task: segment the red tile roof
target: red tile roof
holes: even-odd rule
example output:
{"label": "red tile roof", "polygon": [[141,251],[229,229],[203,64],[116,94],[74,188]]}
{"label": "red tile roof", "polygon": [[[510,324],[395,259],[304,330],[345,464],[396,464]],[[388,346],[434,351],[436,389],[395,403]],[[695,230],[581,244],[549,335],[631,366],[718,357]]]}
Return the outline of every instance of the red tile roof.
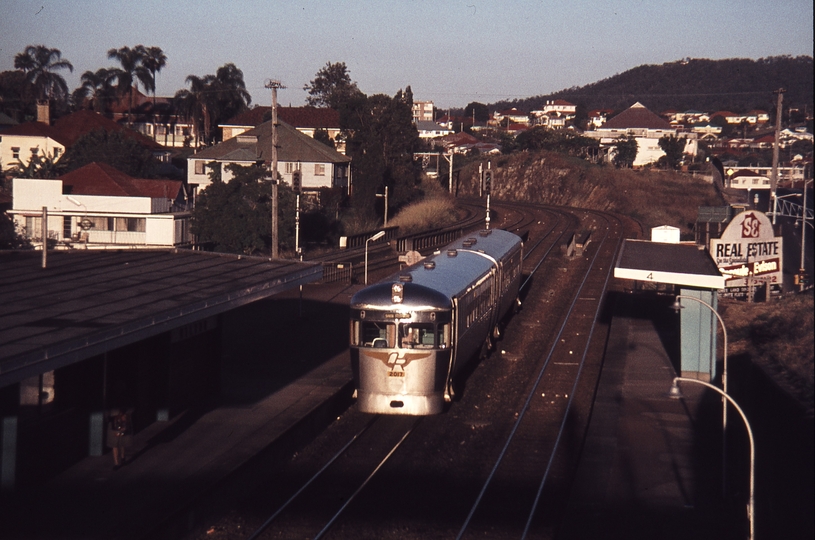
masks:
{"label": "red tile roof", "polygon": [[27,122],[12,127],[4,131],[3,135],[17,135],[37,137],[48,137],[58,142],[67,148],[76,143],[79,138],[91,132],[102,130],[109,132],[118,132],[134,140],[142,146],[152,151],[166,151],[164,147],[140,133],[125,127],[95,112],[88,110],[80,110],[55,121],[53,126],[38,122]]}
{"label": "red tile roof", "polygon": [[69,146],[73,144],[82,136],[95,131],[103,130],[109,133],[118,132],[137,142],[142,146],[153,151],[166,150],[161,145],[138,132],[125,127],[93,111],[87,110],[80,110],[55,121],[54,127],[64,138]]}
{"label": "red tile roof", "polygon": [[93,162],[60,177],[66,193],[82,195],[129,196],[176,199],[182,187],[182,182],[170,180],[138,179],[132,177],[105,163]]}
{"label": "red tile roof", "polygon": [[66,146],[69,144],[65,135],[50,125],[40,122],[27,122],[13,126],[3,131],[3,135],[31,136],[34,137],[45,137],[50,138]]}

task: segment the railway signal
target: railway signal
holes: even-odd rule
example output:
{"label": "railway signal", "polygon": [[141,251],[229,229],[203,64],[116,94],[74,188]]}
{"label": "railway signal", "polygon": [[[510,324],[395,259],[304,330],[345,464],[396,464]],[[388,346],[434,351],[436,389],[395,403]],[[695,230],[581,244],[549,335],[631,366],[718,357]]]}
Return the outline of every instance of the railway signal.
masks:
{"label": "railway signal", "polygon": [[297,194],[301,194],[301,174],[302,174],[300,170],[295,170],[292,174],[292,187],[293,191]]}
{"label": "railway signal", "polygon": [[491,192],[492,175],[491,171],[487,170],[485,173],[484,180],[485,193],[489,195]]}

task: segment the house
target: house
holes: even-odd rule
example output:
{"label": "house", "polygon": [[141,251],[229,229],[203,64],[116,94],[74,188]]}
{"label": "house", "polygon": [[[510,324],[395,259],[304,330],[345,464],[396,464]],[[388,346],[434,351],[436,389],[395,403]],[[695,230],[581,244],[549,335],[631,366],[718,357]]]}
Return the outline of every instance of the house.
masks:
{"label": "house", "polygon": [[[278,171],[283,181],[290,184],[295,170],[300,170],[302,191],[316,195],[320,188],[342,188],[350,191],[350,158],[322,143],[302,133],[286,122],[279,120],[277,128],[278,146],[277,151]],[[230,164],[264,166],[269,168],[272,162],[272,121],[267,121],[219,144],[202,150],[189,157],[187,179],[189,185],[198,190],[205,189],[210,183],[208,172],[211,163],[217,163],[223,181],[228,181],[233,176],[225,167]]]}
{"label": "house", "polygon": [[421,121],[427,121],[434,122],[434,103],[431,101],[414,101],[412,105],[412,114],[414,123]]}
{"label": "house", "polygon": [[530,114],[533,118],[533,124],[549,127],[553,129],[559,129],[565,127],[569,122],[575,118],[576,112],[576,105],[561,99],[551,101],[547,100],[544,106],[541,110],[533,110]]}
{"label": "house", "polygon": [[588,112],[588,128],[596,128],[601,126],[607,121],[609,116],[614,112],[610,109],[596,109]]}
{"label": "house", "polygon": [[453,133],[453,130],[432,121],[418,121],[415,123],[419,134],[419,137],[425,139],[430,139],[445,136]]}
{"label": "house", "polygon": [[57,162],[67,150],[83,136],[96,131],[117,132],[134,140],[151,151],[158,160],[164,162],[169,161],[170,152],[158,143],[95,112],[87,110],[80,110],[57,120],[52,126],[39,121],[22,123],[12,127],[0,134],[0,161],[5,170],[29,163],[32,156],[42,156]]}
{"label": "house", "polygon": [[635,167],[642,166],[657,162],[665,154],[659,146],[659,139],[666,136],[684,137],[687,142],[683,153],[695,156],[698,150],[697,134],[681,132],[679,128],[671,126],[667,121],[637,102],[629,108],[620,113],[595,130],[584,132],[584,136],[600,140],[600,146],[608,151],[607,155],[609,160],[613,157],[614,147],[618,139],[623,136],[632,137],[637,141],[638,149],[633,165]]}
{"label": "house", "polygon": [[[341,136],[339,111],[329,108],[305,107],[277,107],[278,119],[294,127],[300,132],[313,138],[316,131],[321,130],[326,133],[338,152],[345,154],[345,143]],[[223,141],[228,140],[271,120],[272,116],[271,106],[257,106],[234,117],[225,123],[219,125],[223,132]]]}
{"label": "house", "polygon": [[508,109],[494,112],[490,121],[489,124],[495,126],[505,126],[509,124],[522,124],[529,125],[529,115],[515,108]]}
{"label": "house", "polygon": [[10,127],[0,135],[0,166],[6,171],[22,166],[27,166],[33,157],[37,156],[56,161],[63,155],[68,145],[67,137],[52,126],[39,122],[27,122]]}
{"label": "house", "polygon": [[749,192],[756,189],[767,190],[771,189],[771,180],[769,176],[752,170],[744,169],[734,169],[730,168],[726,171],[727,179],[727,185],[731,188],[747,190]]}
{"label": "house", "polygon": [[130,92],[123,95],[108,107],[114,121],[120,124],[129,126],[132,130],[137,131],[146,137],[165,147],[176,148],[188,146],[193,146],[196,139],[196,130],[193,121],[177,113],[173,97],[151,96],[146,95],[133,87],[133,100],[132,111],[130,107]]}
{"label": "house", "polygon": [[104,163],[91,163],[57,179],[35,179],[13,178],[12,207],[8,213],[25,236],[35,242],[43,242],[43,207],[47,208],[47,238],[63,248],[111,249],[166,248],[189,245],[192,239],[189,226],[190,215],[181,181],[142,179],[133,178]]}

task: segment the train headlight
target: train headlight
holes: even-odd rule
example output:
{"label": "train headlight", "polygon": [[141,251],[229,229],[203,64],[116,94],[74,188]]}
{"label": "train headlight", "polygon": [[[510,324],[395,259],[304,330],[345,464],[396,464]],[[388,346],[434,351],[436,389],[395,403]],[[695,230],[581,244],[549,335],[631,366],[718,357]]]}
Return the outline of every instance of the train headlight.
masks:
{"label": "train headlight", "polygon": [[403,299],[403,285],[399,283],[394,283],[392,286],[392,303],[397,304],[402,303]]}

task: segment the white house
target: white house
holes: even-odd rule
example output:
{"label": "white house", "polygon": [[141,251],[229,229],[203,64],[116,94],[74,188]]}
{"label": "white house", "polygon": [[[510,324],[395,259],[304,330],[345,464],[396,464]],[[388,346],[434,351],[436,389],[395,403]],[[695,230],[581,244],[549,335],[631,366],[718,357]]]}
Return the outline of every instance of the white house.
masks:
{"label": "white house", "polygon": [[[339,112],[333,108],[313,107],[281,107],[277,109],[278,119],[292,126],[302,133],[313,138],[316,131],[320,130],[326,133],[338,152],[345,154],[345,142],[341,135]],[[230,139],[271,120],[272,112],[270,106],[255,106],[255,107],[237,115],[219,126],[222,130],[224,141]]]}
{"label": "white house", "polygon": [[[284,182],[291,183],[293,172],[298,169],[301,173],[301,183],[303,191],[315,193],[321,188],[339,187],[345,189],[350,189],[350,158],[328,146],[304,134],[285,122],[279,120],[277,130],[278,142],[277,149],[278,171]],[[229,181],[233,175],[225,168],[230,164],[263,166],[268,168],[272,161],[272,122],[268,121],[256,127],[214,146],[199,151],[188,158],[188,184],[199,191],[205,189],[211,182],[208,174],[211,163],[217,163],[220,170],[222,181]]]}
{"label": "white house", "polygon": [[574,119],[576,114],[576,105],[561,99],[556,100],[547,100],[545,104],[541,110],[533,110],[530,114],[534,119],[535,124],[557,129],[565,127],[567,123]]}
{"label": "white house", "polygon": [[632,166],[637,167],[657,162],[665,154],[659,146],[658,141],[665,136],[685,137],[686,143],[683,153],[695,156],[698,150],[698,141],[696,133],[682,132],[638,102],[611,119],[595,130],[584,132],[584,136],[600,140],[601,147],[612,148],[620,137],[632,137],[636,140],[638,147],[637,155]]}
{"label": "white house", "polygon": [[43,207],[47,210],[46,238],[65,248],[109,249],[135,248],[165,248],[187,245],[192,241],[189,225],[190,215],[185,202],[181,181],[140,179],[133,178],[104,163],[92,163],[56,179],[13,178],[13,196],[12,209],[8,211],[15,223],[17,230],[35,243],[41,243],[43,238]]}
{"label": "white house", "polygon": [[4,172],[21,165],[26,167],[33,156],[44,157],[56,162],[63,155],[68,144],[67,138],[58,130],[47,124],[40,122],[27,122],[10,128],[0,134],[0,166]]}
{"label": "white house", "polygon": [[92,132],[103,131],[110,133],[118,132],[152,152],[153,156],[160,161],[168,162],[170,152],[159,144],[136,131],[127,128],[95,112],[87,110],[79,110],[55,121],[53,126],[41,121],[23,123],[12,127],[0,134],[0,163],[3,171],[28,165],[32,156],[39,156],[58,161],[66,151],[83,136]]}
{"label": "white house", "polygon": [[442,137],[452,134],[453,130],[433,121],[417,121],[415,124],[420,138],[427,139]]}

